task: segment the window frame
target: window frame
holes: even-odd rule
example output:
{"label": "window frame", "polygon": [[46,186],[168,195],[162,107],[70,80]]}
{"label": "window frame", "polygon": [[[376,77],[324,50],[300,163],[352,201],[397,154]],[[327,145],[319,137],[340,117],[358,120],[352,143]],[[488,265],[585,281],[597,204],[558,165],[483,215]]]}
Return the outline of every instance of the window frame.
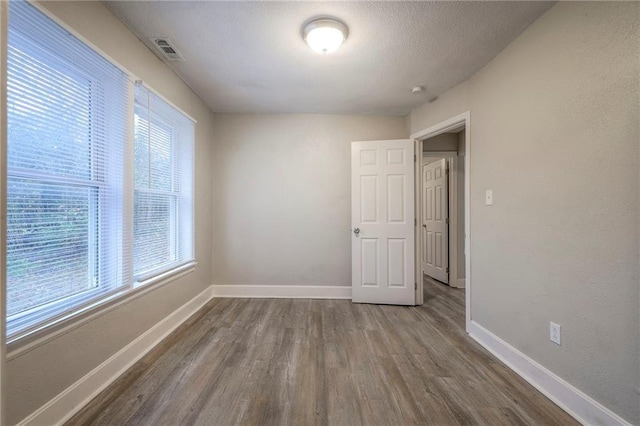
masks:
{"label": "window frame", "polygon": [[[179,120],[160,113],[150,108],[150,97],[154,96],[171,108],[196,124],[195,120],[186,114],[146,85],[141,83],[142,88],[148,91],[147,105],[140,104],[134,95],[134,111],[138,108],[147,113],[146,117],[141,115],[139,119],[146,121],[147,130],[150,136],[153,125],[158,126],[170,134],[171,169],[170,173],[171,179],[170,190],[152,188],[152,163],[150,158],[148,164],[148,188],[137,188],[134,178],[133,190],[135,198],[136,193],[155,194],[166,197],[170,200],[169,227],[169,240],[170,260],[156,266],[138,271],[133,268],[134,287],[144,285],[156,276],[162,275],[174,269],[190,263],[195,262],[195,252],[192,259],[179,259],[180,245],[180,235],[181,198],[185,192],[180,177],[183,172],[181,163],[180,149],[191,149],[191,159],[192,163],[190,169],[191,175],[191,203],[190,212],[193,224],[195,212],[194,208],[195,190],[193,179],[193,174],[195,167],[195,161],[192,156],[195,149],[195,128],[192,136],[191,147],[183,147],[180,143],[181,139],[179,133],[180,126]],[[149,139],[148,151],[150,156],[151,144]],[[194,240],[189,243],[194,251]],[[132,254],[132,258],[135,259],[135,249]]]}
{"label": "window frame", "polygon": [[[100,93],[105,91],[104,83],[110,79],[97,68],[87,69],[80,68],[65,54],[54,53],[45,46],[22,34],[18,33],[13,35],[19,39],[20,52],[30,58],[39,62],[55,72],[73,79],[86,81],[88,88],[87,110],[89,114],[87,136],[89,143],[89,160],[87,177],[59,174],[51,172],[12,166],[7,162],[6,172],[7,188],[11,179],[18,179],[40,184],[71,188],[75,187],[87,190],[88,218],[87,230],[88,238],[87,262],[88,286],[84,291],[61,297],[10,315],[7,306],[6,325],[7,340],[13,341],[55,319],[66,316],[71,312],[93,303],[98,299],[106,297],[120,290],[126,285],[116,283],[110,287],[97,259],[113,255],[101,235],[102,221],[106,220],[108,207],[101,202],[102,195],[109,184],[107,173],[98,166],[97,144],[108,143],[108,136],[97,136],[106,133],[105,124],[100,122],[100,117],[97,111],[99,107],[105,107],[95,100],[100,99]],[[45,312],[52,313],[27,326],[21,327],[21,320]],[[96,288],[89,288],[90,281],[96,282]],[[6,197],[8,202],[10,193],[7,189]],[[7,248],[7,262],[10,255]],[[7,114],[12,110],[8,107]]]}
{"label": "window frame", "polygon": [[[111,290],[102,292],[93,297],[84,299],[77,294],[66,299],[70,305],[69,309],[50,316],[33,326],[12,334],[5,336],[7,345],[7,359],[11,360],[34,348],[54,339],[72,329],[80,326],[144,295],[193,272],[197,264],[195,257],[195,245],[193,240],[192,245],[193,260],[171,265],[156,271],[150,276],[142,276],[134,280],[132,266],[128,277],[122,276],[122,267],[118,275],[124,281]],[[195,132],[196,120],[147,84],[142,82],[139,78],[40,4],[28,1],[27,3],[49,20],[63,29],[125,74],[131,83],[128,92],[131,108],[127,113],[126,124],[128,136],[125,144],[127,153],[123,159],[124,175],[122,201],[126,215],[130,216],[130,231],[133,235],[133,197],[134,191],[133,176],[134,112],[133,83],[139,83],[156,96],[192,122],[194,126],[191,142],[195,154],[196,139]],[[191,209],[192,223],[195,223],[195,187],[192,179],[191,194]],[[96,230],[97,250],[102,250],[102,244],[99,230],[93,225],[89,227]],[[133,263],[133,242],[132,234],[129,241],[130,251],[129,261]],[[195,158],[192,157],[191,174],[195,172]],[[107,214],[98,206],[97,215]],[[50,305],[46,304],[32,309],[44,309]],[[175,218],[176,232],[179,225],[179,219]],[[5,179],[9,176],[8,170],[5,170]],[[175,203],[180,203],[178,194]],[[60,303],[60,301],[54,301],[50,304]],[[99,196],[91,197],[99,200]]]}

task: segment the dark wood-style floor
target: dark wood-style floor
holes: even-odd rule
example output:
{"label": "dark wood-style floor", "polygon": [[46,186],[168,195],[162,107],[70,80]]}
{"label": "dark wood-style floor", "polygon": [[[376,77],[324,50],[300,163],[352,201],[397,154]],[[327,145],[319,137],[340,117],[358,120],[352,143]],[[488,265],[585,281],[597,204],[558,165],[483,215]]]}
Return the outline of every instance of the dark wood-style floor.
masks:
{"label": "dark wood-style floor", "polygon": [[260,299],[214,299],[68,422],[72,425],[312,425],[460,425],[465,424],[509,425],[516,424],[539,425],[577,424],[574,420],[468,337],[464,331],[464,291],[425,279],[425,305],[418,307],[405,307],[357,304],[344,300]]}

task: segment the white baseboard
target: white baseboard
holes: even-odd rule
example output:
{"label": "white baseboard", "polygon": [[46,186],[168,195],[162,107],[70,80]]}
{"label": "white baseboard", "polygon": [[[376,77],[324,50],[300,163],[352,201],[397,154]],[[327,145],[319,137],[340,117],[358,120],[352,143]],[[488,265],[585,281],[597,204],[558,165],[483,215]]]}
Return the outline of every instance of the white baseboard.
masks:
{"label": "white baseboard", "polygon": [[470,336],[561,408],[584,425],[597,425],[610,426],[619,425],[630,426],[630,424],[619,416],[553,373],[475,322],[471,320],[468,331]]}
{"label": "white baseboard", "polygon": [[229,298],[297,298],[320,299],[351,299],[351,286],[303,286],[263,285],[212,285],[212,290],[214,297]]}
{"label": "white baseboard", "polygon": [[64,423],[141,358],[186,320],[204,306],[212,297],[211,286],[173,312],[157,324],[98,366],[75,383],[20,422],[17,426],[36,425],[58,425]]}

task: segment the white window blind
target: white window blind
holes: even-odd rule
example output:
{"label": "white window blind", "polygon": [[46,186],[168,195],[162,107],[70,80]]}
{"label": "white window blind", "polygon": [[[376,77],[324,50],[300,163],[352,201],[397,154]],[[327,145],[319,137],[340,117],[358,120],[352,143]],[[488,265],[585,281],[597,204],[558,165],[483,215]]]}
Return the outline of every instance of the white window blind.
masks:
{"label": "white window blind", "polygon": [[131,223],[123,209],[123,172],[131,109],[131,84],[124,73],[27,2],[11,1],[9,7],[9,22],[7,104],[8,135],[7,206],[7,334],[11,336],[22,333],[117,290],[131,281]]}
{"label": "white window blind", "polygon": [[134,146],[134,273],[137,280],[142,281],[168,270],[193,261],[193,150],[194,124],[190,119],[142,85],[137,85],[135,89]]}

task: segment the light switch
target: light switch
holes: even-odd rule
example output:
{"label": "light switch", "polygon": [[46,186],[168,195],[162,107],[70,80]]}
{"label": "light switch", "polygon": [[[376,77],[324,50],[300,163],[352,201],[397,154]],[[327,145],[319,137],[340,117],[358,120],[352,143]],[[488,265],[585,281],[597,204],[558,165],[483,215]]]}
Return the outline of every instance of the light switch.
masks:
{"label": "light switch", "polygon": [[489,206],[489,205],[493,205],[493,191],[491,190],[486,190],[486,193],[485,204]]}

